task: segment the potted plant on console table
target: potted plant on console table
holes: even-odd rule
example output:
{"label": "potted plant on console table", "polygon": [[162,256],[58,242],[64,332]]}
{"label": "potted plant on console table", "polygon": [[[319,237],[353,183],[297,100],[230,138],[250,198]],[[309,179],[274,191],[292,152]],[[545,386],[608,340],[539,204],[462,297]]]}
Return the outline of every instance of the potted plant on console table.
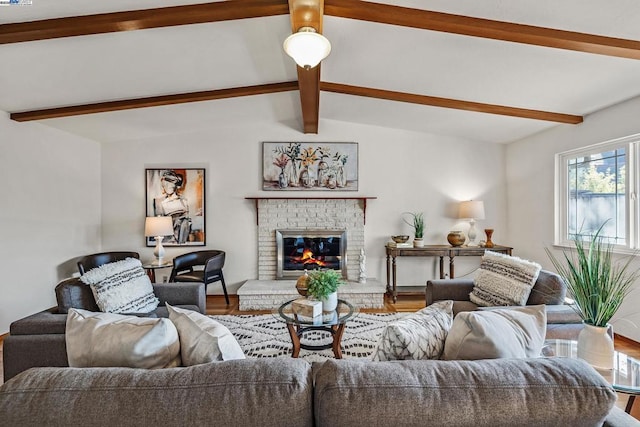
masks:
{"label": "potted plant on console table", "polygon": [[414,234],[413,247],[423,247],[424,245],[423,237],[424,233],[424,216],[422,212],[418,213],[408,212],[404,213],[412,216],[412,222],[407,221],[406,218],[403,218],[404,221],[412,227],[414,228]]}
{"label": "potted plant on console table", "polygon": [[574,301],[573,307],[583,320],[584,328],[580,333],[578,339],[577,355],[599,369],[612,369],[614,353],[613,334],[609,332],[610,321],[630,291],[635,281],[640,275],[640,271],[629,268],[634,256],[628,256],[626,260],[612,261],[613,245],[605,241],[601,234],[604,223],[591,238],[591,242],[585,242],[579,234],[571,239],[575,245],[575,250],[563,251],[563,260],[557,259],[549,249],[545,249],[557,271],[565,280],[570,296]]}
{"label": "potted plant on console table", "polygon": [[344,283],[341,274],[335,270],[317,270],[309,273],[307,283],[307,295],[315,298],[323,302],[323,311],[326,312],[334,311],[337,306],[337,289]]}

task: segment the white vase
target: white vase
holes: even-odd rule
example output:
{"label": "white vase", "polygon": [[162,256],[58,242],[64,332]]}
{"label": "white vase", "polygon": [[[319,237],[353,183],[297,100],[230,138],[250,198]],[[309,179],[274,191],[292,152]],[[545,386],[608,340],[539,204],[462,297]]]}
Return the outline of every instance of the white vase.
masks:
{"label": "white vase", "polygon": [[338,299],[337,292],[334,292],[330,294],[325,298],[321,300],[323,305],[323,312],[328,312],[335,311],[337,307]]}
{"label": "white vase", "polygon": [[414,238],[413,242],[413,246],[416,248],[419,248],[424,247],[424,242],[423,238]]}
{"label": "white vase", "polygon": [[613,369],[614,355],[614,344],[612,336],[608,331],[611,326],[605,327],[599,327],[587,324],[584,324],[584,328],[580,332],[578,337],[577,352],[578,357],[586,361],[595,368],[605,370],[609,370]]}

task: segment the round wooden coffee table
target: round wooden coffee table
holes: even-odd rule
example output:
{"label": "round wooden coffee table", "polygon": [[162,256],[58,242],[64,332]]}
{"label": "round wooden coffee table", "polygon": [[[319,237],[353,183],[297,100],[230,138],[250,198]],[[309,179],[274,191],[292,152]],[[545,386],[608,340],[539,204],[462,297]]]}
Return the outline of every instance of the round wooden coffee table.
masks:
{"label": "round wooden coffee table", "polygon": [[[292,357],[297,358],[301,348],[314,351],[322,350],[331,348],[336,359],[342,359],[341,345],[341,341],[347,321],[353,318],[358,312],[354,306],[345,300],[338,299],[338,304],[336,310],[329,312],[324,312],[320,315],[313,317],[304,316],[294,313],[292,306],[294,300],[290,300],[274,310],[274,314],[286,322],[287,326],[293,345]],[[330,333],[332,337],[332,342],[328,344],[316,345],[301,343],[301,339],[305,333],[310,331],[324,331]]]}
{"label": "round wooden coffee table", "polygon": [[[615,351],[613,369],[609,370],[596,369],[612,386],[618,392],[624,393],[630,395],[625,410],[629,414],[635,400],[636,396],[640,395],[640,361],[620,351]],[[543,349],[543,356],[551,356],[577,358],[577,341],[573,340],[553,339],[555,340],[546,340]]]}

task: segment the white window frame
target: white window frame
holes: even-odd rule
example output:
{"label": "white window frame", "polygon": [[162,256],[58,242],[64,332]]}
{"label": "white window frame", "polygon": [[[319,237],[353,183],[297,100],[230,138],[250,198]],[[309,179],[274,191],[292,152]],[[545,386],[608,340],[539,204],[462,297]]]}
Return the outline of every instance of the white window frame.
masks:
{"label": "white window frame", "polygon": [[568,234],[568,160],[593,154],[610,151],[624,147],[626,151],[625,202],[625,234],[626,245],[614,245],[614,252],[631,253],[636,253],[640,247],[639,224],[640,224],[638,199],[637,195],[639,178],[638,173],[640,169],[640,134],[633,135],[604,142],[556,154],[555,159],[555,232],[554,245],[565,247],[574,247],[573,242],[567,238]]}

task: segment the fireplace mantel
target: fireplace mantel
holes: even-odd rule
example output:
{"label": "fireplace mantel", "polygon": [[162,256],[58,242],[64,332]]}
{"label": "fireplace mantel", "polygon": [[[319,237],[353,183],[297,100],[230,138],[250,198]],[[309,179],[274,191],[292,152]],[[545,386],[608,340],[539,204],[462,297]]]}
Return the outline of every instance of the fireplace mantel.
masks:
{"label": "fireplace mantel", "polygon": [[[357,196],[349,197],[322,197],[318,196],[312,197],[295,197],[273,196],[256,196],[254,197],[245,197],[246,200],[253,200],[255,204],[256,210],[257,215],[258,213],[258,202],[261,200],[361,200],[363,204],[362,208],[364,217],[363,220],[364,224],[366,224],[366,214],[367,200],[373,200],[378,198],[376,197]],[[258,214],[257,216],[256,222],[259,226],[258,219]]]}

